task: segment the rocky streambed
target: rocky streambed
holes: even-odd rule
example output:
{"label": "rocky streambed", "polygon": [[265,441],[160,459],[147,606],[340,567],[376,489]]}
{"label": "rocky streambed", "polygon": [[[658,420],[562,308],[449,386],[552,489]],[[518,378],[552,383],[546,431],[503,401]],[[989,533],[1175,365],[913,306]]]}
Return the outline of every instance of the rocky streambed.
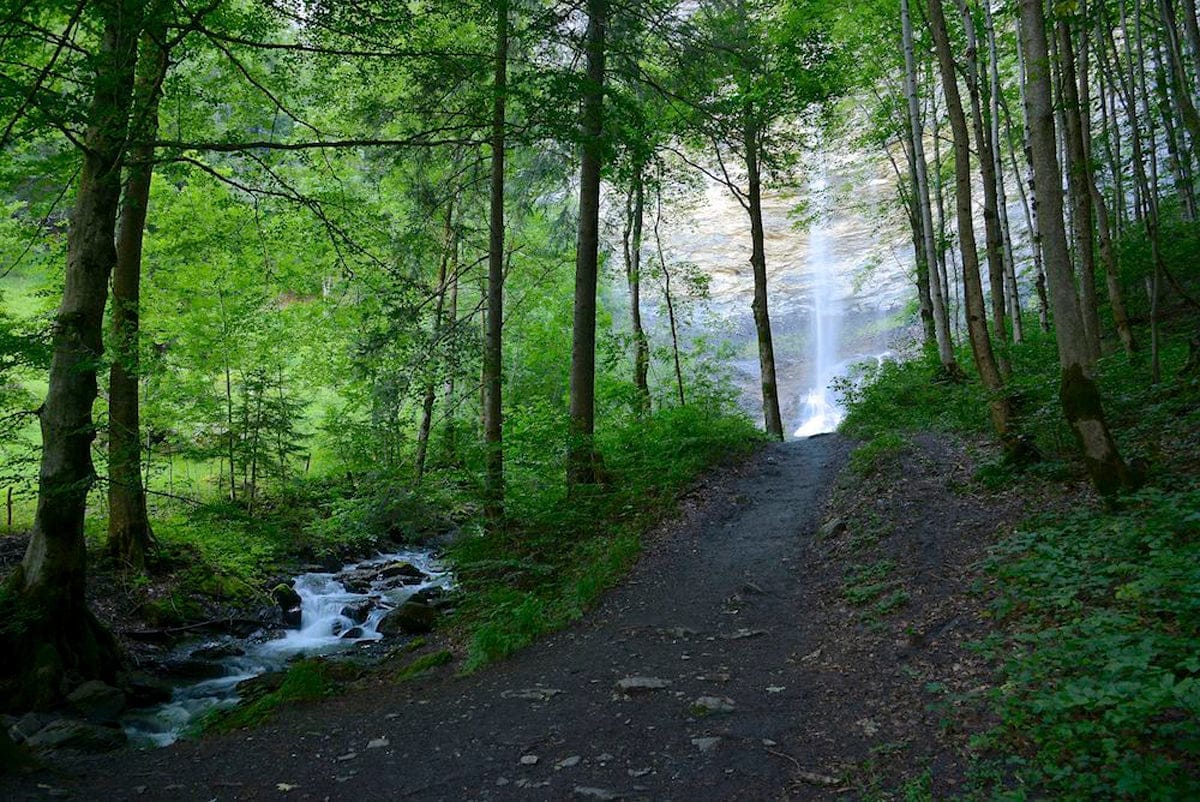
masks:
{"label": "rocky streambed", "polygon": [[322,655],[382,654],[387,640],[430,632],[440,614],[451,605],[452,576],[431,552],[402,551],[343,566],[339,571],[309,571],[275,587],[270,594],[278,607],[260,620],[241,621],[237,633],[205,638],[191,638],[173,647],[147,672],[136,675],[123,690],[97,682],[84,683],[71,697],[69,710],[55,714],[32,713],[6,722],[10,737],[36,751],[63,749],[101,751],[122,746],[153,747],[169,745],[195,728],[199,718],[215,710],[236,706],[243,682],[284,669],[294,660]]}

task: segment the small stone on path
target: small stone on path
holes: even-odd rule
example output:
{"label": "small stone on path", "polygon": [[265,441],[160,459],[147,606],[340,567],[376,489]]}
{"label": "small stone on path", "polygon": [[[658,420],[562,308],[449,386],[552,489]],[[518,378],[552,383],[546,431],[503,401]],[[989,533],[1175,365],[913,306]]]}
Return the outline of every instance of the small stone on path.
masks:
{"label": "small stone on path", "polygon": [[534,701],[547,701],[555,696],[563,693],[563,690],[552,688],[525,688],[527,689],[506,690],[501,693],[501,697],[507,699],[520,699]]}
{"label": "small stone on path", "polygon": [[367,745],[367,749],[371,749],[384,748],[390,745],[389,740],[385,737],[381,737],[370,740]]}
{"label": "small stone on path", "polygon": [[582,761],[582,757],[579,755],[572,755],[557,762],[553,767],[557,770],[574,767]]}
{"label": "small stone on path", "polygon": [[355,759],[358,756],[357,753],[352,751],[336,758],[337,762],[343,762]]}
{"label": "small stone on path", "polygon": [[519,764],[529,766],[535,765],[540,761],[537,755],[528,754],[523,756],[519,760]]}
{"label": "small stone on path", "polygon": [[606,789],[593,787],[577,786],[574,789],[574,795],[585,798],[599,800],[603,802],[610,802],[623,798],[620,793]]}
{"label": "small stone on path", "polygon": [[623,678],[617,681],[616,688],[620,693],[627,694],[644,693],[665,688],[671,685],[671,681],[655,677],[632,676]]}
{"label": "small stone on path", "polygon": [[721,737],[700,737],[691,739],[691,743],[698,748],[701,753],[706,753],[714,749],[721,741]]}
{"label": "small stone on path", "polygon": [[689,711],[693,714],[699,716],[733,713],[736,709],[734,701],[726,697],[702,696],[695,700],[690,706]]}

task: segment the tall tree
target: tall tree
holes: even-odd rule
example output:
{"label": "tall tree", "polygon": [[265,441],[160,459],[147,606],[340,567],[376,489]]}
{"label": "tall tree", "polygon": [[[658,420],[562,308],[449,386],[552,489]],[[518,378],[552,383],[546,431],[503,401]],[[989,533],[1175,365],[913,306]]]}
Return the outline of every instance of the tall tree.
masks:
{"label": "tall tree", "polygon": [[595,394],[596,299],[598,275],[600,226],[599,222],[601,177],[603,152],[606,39],[608,16],[608,0],[587,0],[586,59],[587,63],[582,112],[582,156],[580,170],[579,218],[576,255],[574,315],[569,401],[571,430],[568,451],[568,485],[593,484],[596,479],[596,455],[594,450]]}
{"label": "tall tree", "polygon": [[491,168],[488,267],[486,290],[487,306],[485,345],[483,364],[483,424],[486,447],[486,486],[485,515],[490,525],[497,526],[504,513],[504,471],[502,401],[502,350],[505,256],[505,169],[506,105],[509,37],[509,17],[508,0],[497,0],[491,138]]}
{"label": "tall tree", "polygon": [[929,25],[934,41],[953,138],[956,185],[957,219],[962,260],[964,299],[968,332],[977,369],[990,397],[989,403],[993,425],[1008,450],[1015,450],[1020,442],[1013,430],[1011,405],[993,349],[988,330],[973,221],[970,135],[957,83],[956,66],[951,49],[942,0],[928,0]]}
{"label": "tall tree", "polygon": [[[141,39],[132,113],[131,138],[136,144],[130,158],[116,245],[116,259],[112,279],[112,359],[109,378],[108,502],[109,512],[107,545],[111,554],[134,568],[141,568],[152,537],[142,479],[139,385],[139,330],[143,240],[151,188],[158,121],[158,107],[169,58],[163,38],[165,29],[159,20],[151,19]],[[150,14],[162,14],[156,6]]]}
{"label": "tall tree", "polygon": [[1135,478],[1122,459],[1105,420],[1099,388],[1089,373],[1090,355],[1073,277],[1062,205],[1062,176],[1058,159],[1051,85],[1051,68],[1042,0],[1020,0],[1021,45],[1026,66],[1025,89],[1026,116],[1031,141],[1047,277],[1053,305],[1056,337],[1061,368],[1060,398],[1066,418],[1075,432],[1094,485],[1102,494],[1110,495],[1135,483]]}
{"label": "tall tree", "polygon": [[103,353],[103,317],[115,256],[116,217],[121,195],[121,170],[128,138],[137,51],[143,13],[143,0],[99,0],[91,5],[101,28],[101,40],[89,59],[91,98],[86,115],[87,129],[82,142],[82,164],[69,229],[65,286],[52,331],[53,354],[46,398],[39,412],[43,444],[34,527],[22,564],[11,574],[5,589],[7,616],[19,617],[25,627],[16,644],[5,644],[19,669],[8,681],[9,698],[17,705],[50,705],[65,693],[68,676],[112,679],[120,663],[118,644],[88,609],[85,598],[86,556],[84,525],[87,495],[95,479],[90,447],[96,434],[91,410],[97,394],[97,368]]}

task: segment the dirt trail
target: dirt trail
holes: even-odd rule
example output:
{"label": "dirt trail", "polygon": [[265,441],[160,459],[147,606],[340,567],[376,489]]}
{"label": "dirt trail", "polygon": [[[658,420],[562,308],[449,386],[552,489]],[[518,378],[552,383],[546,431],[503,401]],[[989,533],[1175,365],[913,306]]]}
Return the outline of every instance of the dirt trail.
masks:
{"label": "dirt trail", "polygon": [[[947,627],[936,621],[865,627],[841,599],[844,570],[815,534],[825,502],[850,447],[839,437],[821,437],[766,449],[745,465],[703,488],[687,515],[656,538],[629,578],[580,624],[470,678],[444,677],[397,686],[382,686],[319,703],[291,706],[260,728],[150,752],[127,752],[61,762],[59,773],[24,779],[20,788],[0,786],[0,797],[44,798],[50,791],[90,799],[495,800],[634,799],[663,800],[748,800],[841,798],[862,788],[862,764],[896,727],[909,748],[936,730],[919,690],[921,677],[898,670],[914,649],[895,633],[917,625],[933,632],[920,657],[924,664],[958,660],[952,649],[941,655],[936,639]],[[914,582],[931,573],[928,587],[919,587],[908,615],[915,622],[956,591],[946,555],[964,536],[947,537],[931,555],[929,533],[914,532],[909,548]],[[923,461],[915,460],[900,473],[920,479]],[[952,629],[964,615],[952,609],[943,616]],[[946,494],[943,481],[930,479],[928,492]],[[923,499],[908,497],[903,506],[919,511]],[[979,517],[979,527],[995,528],[996,519]]]}

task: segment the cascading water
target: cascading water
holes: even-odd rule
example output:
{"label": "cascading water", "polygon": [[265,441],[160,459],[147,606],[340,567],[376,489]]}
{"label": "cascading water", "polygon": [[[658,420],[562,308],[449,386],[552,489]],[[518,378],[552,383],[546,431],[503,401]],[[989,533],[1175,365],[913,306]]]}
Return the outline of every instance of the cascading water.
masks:
{"label": "cascading water", "polygon": [[[275,631],[243,640],[227,639],[213,643],[194,643],[178,649],[175,656],[179,662],[197,664],[219,676],[176,686],[170,701],[156,707],[130,711],[123,719],[124,730],[134,746],[166,746],[177,740],[199,716],[216,709],[231,707],[239,701],[238,684],[263,674],[283,670],[292,659],[342,651],[383,639],[377,627],[390,611],[416,594],[436,588],[449,589],[453,579],[432,556],[424,552],[408,551],[380,556],[365,562],[346,566],[338,573],[308,572],[295,578],[294,587],[301,600],[300,627],[282,632]],[[387,564],[406,563],[418,569],[421,577],[402,585],[381,575],[360,584],[361,593],[346,587],[353,575],[360,577]],[[359,604],[370,609],[360,624],[344,613]]]}
{"label": "cascading water", "polygon": [[827,181],[823,176],[812,182],[811,192],[815,200],[816,214],[810,229],[807,267],[813,290],[813,304],[809,327],[812,340],[812,383],[806,394],[801,420],[793,436],[806,437],[834,431],[845,415],[829,385],[845,367],[838,356],[842,316],[841,300],[842,294],[838,265],[832,254],[832,235],[825,216]]}

